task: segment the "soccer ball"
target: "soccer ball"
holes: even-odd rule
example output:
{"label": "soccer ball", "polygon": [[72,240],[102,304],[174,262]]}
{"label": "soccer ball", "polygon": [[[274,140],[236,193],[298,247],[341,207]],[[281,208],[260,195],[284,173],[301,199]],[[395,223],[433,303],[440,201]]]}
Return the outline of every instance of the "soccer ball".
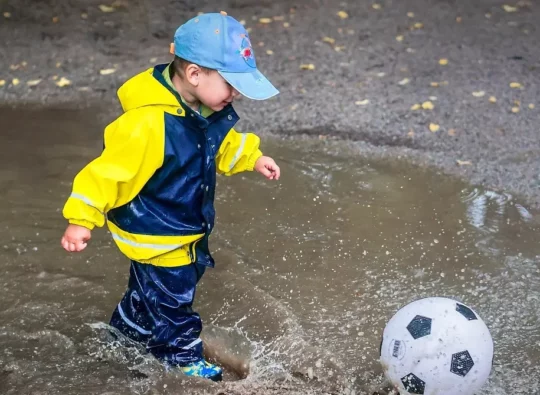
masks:
{"label": "soccer ball", "polygon": [[437,297],[431,297],[415,301],[401,308],[390,320],[384,329],[380,352],[382,365],[386,376],[401,394],[448,395],[472,395],[484,385],[491,371],[493,360],[493,341],[487,326],[473,309],[452,299]]}

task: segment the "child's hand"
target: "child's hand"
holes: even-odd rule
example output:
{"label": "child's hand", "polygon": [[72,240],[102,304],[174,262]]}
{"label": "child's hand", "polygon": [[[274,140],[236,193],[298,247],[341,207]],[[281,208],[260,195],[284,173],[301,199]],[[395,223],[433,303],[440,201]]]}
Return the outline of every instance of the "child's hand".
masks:
{"label": "child's hand", "polygon": [[260,173],[270,180],[278,180],[280,176],[280,169],[279,167],[272,158],[266,156],[262,156],[255,162],[254,170]]}
{"label": "child's hand", "polygon": [[69,252],[79,252],[85,249],[87,245],[87,241],[91,238],[91,232],[88,228],[78,225],[70,224],[67,228],[62,238],[61,243],[64,249]]}

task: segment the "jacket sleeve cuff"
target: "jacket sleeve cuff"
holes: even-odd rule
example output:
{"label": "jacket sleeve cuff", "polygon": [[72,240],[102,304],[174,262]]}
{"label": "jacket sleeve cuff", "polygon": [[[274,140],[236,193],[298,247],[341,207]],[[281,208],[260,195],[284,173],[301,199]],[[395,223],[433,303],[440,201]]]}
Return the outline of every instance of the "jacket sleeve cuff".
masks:
{"label": "jacket sleeve cuff", "polygon": [[251,171],[253,171],[255,164],[259,158],[263,155],[261,151],[262,150],[257,149],[251,156],[248,161],[246,170]]}
{"label": "jacket sleeve cuff", "polygon": [[95,224],[85,220],[69,219],[69,223],[75,225],[82,226],[89,229],[89,230],[93,230],[95,226]]}

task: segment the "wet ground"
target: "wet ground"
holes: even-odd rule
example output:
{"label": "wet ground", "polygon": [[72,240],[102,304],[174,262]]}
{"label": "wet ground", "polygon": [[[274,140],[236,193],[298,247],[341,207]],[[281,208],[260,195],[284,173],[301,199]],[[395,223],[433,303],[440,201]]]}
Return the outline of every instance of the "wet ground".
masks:
{"label": "wet ground", "polygon": [[381,161],[356,157],[355,149],[342,142],[305,140],[278,141],[265,138],[264,148],[282,167],[282,180],[272,184],[253,173],[218,179],[216,231],[211,240],[218,264],[202,280],[196,307],[203,317],[208,350],[227,366],[227,381],[218,385],[189,380],[167,371],[137,348],[111,342],[104,324],[125,290],[129,264],[116,250],[106,231],[95,231],[89,249],[78,255],[64,253],[58,242],[65,226],[61,210],[75,172],[100,152],[103,123],[96,120],[100,111],[18,110],[0,109],[0,221],[4,237],[0,247],[1,286],[0,291],[0,393],[7,394],[358,394],[370,394],[384,387],[377,353],[385,322],[403,305],[422,296],[448,296],[472,306],[489,326],[495,342],[495,365],[483,395],[538,394],[540,383],[540,317],[538,307],[540,299],[539,214],[510,195],[476,187],[402,161]]}

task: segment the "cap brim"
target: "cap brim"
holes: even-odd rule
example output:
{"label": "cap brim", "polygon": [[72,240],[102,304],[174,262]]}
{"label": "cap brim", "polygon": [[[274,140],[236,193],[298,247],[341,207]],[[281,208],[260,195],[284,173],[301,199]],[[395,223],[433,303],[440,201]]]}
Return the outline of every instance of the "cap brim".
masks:
{"label": "cap brim", "polygon": [[219,71],[220,75],[241,94],[246,97],[255,100],[266,100],[278,94],[279,92],[264,75],[257,70],[249,73],[239,73]]}

